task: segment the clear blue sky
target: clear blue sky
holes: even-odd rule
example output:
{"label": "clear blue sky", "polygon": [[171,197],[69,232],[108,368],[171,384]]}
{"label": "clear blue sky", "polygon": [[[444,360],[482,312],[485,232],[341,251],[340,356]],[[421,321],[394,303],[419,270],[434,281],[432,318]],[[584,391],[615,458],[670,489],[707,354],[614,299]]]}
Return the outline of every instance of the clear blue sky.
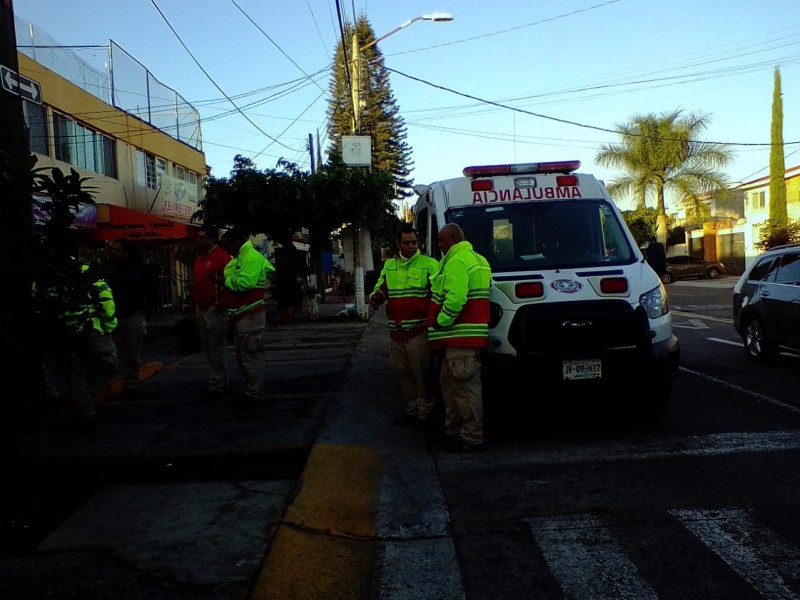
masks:
{"label": "clear blue sky", "polygon": [[[496,3],[468,0],[340,0],[345,19],[352,21],[354,12],[366,14],[378,38],[418,15],[439,11],[454,15],[452,23],[417,22],[378,43],[391,73],[391,86],[407,128],[415,184],[459,176],[468,165],[575,159],[582,160],[582,169],[611,182],[616,173],[595,167],[594,157],[600,145],[619,141],[610,131],[636,114],[683,110],[712,116],[704,139],[732,144],[736,159],[727,172],[732,181],[746,181],[768,175],[773,69],[779,65],[782,78],[786,167],[800,163],[800,0],[508,0]],[[323,135],[323,154],[328,144],[325,135],[329,69],[339,34],[335,0],[294,0],[286,3],[257,0],[14,0],[15,14],[39,27],[63,45],[118,44],[200,111],[207,162],[217,177],[228,176],[236,153],[255,158],[258,168],[273,168],[281,156],[308,169],[307,135]],[[237,112],[226,96],[243,109],[258,128]]]}

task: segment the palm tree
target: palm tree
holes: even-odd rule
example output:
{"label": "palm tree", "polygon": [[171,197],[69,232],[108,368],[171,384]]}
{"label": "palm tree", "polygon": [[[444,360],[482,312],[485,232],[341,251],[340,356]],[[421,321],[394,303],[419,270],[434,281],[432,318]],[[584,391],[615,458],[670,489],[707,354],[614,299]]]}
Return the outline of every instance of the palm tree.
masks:
{"label": "palm tree", "polygon": [[616,198],[631,194],[638,196],[637,207],[645,207],[647,195],[655,195],[657,202],[658,221],[656,234],[657,240],[666,247],[667,229],[665,202],[665,191],[672,190],[679,194],[681,198],[697,203],[700,194],[727,189],[727,176],[719,169],[729,165],[733,158],[731,150],[723,144],[698,141],[699,136],[707,127],[710,122],[710,116],[691,113],[683,117],[681,109],[666,113],[634,116],[631,121],[617,126],[621,139],[620,144],[603,144],[594,160],[598,165],[623,170],[624,174],[612,181],[608,187],[609,193]]}

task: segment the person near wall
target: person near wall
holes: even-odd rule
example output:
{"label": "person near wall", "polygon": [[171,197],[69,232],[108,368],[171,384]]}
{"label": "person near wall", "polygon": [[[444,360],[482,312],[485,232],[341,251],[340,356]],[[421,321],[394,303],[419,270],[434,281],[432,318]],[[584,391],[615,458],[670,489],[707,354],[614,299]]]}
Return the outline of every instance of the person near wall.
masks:
{"label": "person near wall", "polygon": [[205,225],[196,235],[198,254],[193,264],[192,295],[195,308],[195,316],[202,348],[209,363],[209,375],[207,388],[203,393],[203,399],[212,400],[224,398],[229,394],[229,386],[226,362],[226,350],[229,321],[227,310],[219,306],[219,293],[223,285],[217,281],[224,276],[224,269],[231,260],[231,255],[217,244],[219,228]]}
{"label": "person near wall", "polygon": [[[34,283],[33,290],[35,295],[40,295],[40,307],[49,306],[57,316],[50,331],[52,344],[48,353],[52,359],[58,376],[66,391],[66,426],[79,433],[92,433],[100,427],[94,399],[99,390],[113,374],[117,365],[117,351],[111,335],[117,326],[113,293],[105,281],[87,265],[81,265],[75,260],[76,285],[67,287],[38,282]],[[53,388],[52,392],[57,399],[56,383],[50,378],[50,373],[45,370],[48,382]]]}
{"label": "person near wall", "polygon": [[151,268],[142,262],[131,240],[124,238],[117,238],[108,244],[108,260],[104,261],[101,267],[101,275],[113,292],[116,306],[118,324],[114,334],[114,340],[121,355],[123,374],[122,400],[134,400],[138,397],[139,375],[142,364],[142,349],[147,330],[147,318],[155,300],[157,280]]}
{"label": "person near wall", "polygon": [[445,451],[457,453],[484,450],[483,409],[481,374],[481,351],[488,345],[489,291],[491,284],[491,267],[484,257],[475,251],[459,225],[449,222],[439,230],[438,241],[442,257],[432,278],[432,294],[428,319],[428,337],[431,350],[442,353],[439,381],[445,408]]}
{"label": "person near wall", "polygon": [[276,269],[255,247],[243,229],[233,228],[223,233],[220,243],[234,258],[225,266],[223,275],[216,280],[223,285],[217,304],[227,309],[230,325],[233,329],[233,339],[238,364],[244,379],[244,393],[234,399],[234,404],[243,409],[254,408],[264,403],[265,397],[266,354],[265,349],[266,306],[265,299],[268,275]]}
{"label": "person near wall", "polygon": [[432,423],[435,398],[431,353],[428,344],[427,323],[428,307],[431,295],[430,279],[438,264],[435,259],[420,252],[416,230],[409,224],[403,224],[397,234],[398,255],[385,261],[373,290],[368,299],[370,305],[376,310],[385,303],[390,342],[390,364],[396,375],[404,402],[404,414],[393,421],[397,425],[420,425],[431,432],[436,426]]}

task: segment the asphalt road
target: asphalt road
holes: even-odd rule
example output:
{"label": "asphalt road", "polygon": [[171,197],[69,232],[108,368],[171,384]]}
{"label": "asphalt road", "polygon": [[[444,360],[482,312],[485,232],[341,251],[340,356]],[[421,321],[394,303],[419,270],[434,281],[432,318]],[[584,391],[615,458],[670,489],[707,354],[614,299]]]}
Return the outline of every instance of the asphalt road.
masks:
{"label": "asphalt road", "polygon": [[[677,333],[683,345],[682,363],[670,403],[658,417],[636,420],[623,410],[605,410],[602,397],[586,400],[587,411],[558,412],[545,410],[496,421],[490,433],[491,448],[479,456],[434,455],[448,510],[466,599],[663,599],[800,598],[800,485],[796,474],[800,449],[800,356],[782,356],[775,366],[754,365],[747,360],[730,321],[732,277],[716,281],[684,281],[667,285]],[[533,387],[520,393],[546,393]],[[646,387],[633,393],[646,399]]]}

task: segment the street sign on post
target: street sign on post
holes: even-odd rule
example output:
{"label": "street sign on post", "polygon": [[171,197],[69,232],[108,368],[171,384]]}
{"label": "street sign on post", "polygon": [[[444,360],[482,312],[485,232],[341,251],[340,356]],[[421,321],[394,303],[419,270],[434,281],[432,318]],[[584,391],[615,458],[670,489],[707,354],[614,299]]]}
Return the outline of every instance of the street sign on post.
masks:
{"label": "street sign on post", "polygon": [[0,83],[5,91],[21,96],[22,98],[38,104],[42,104],[41,95],[41,87],[40,83],[30,79],[3,65],[0,65]]}
{"label": "street sign on post", "polygon": [[357,136],[342,136],[342,155],[344,163],[349,166],[356,166],[371,167],[371,159],[372,141],[370,136]]}

